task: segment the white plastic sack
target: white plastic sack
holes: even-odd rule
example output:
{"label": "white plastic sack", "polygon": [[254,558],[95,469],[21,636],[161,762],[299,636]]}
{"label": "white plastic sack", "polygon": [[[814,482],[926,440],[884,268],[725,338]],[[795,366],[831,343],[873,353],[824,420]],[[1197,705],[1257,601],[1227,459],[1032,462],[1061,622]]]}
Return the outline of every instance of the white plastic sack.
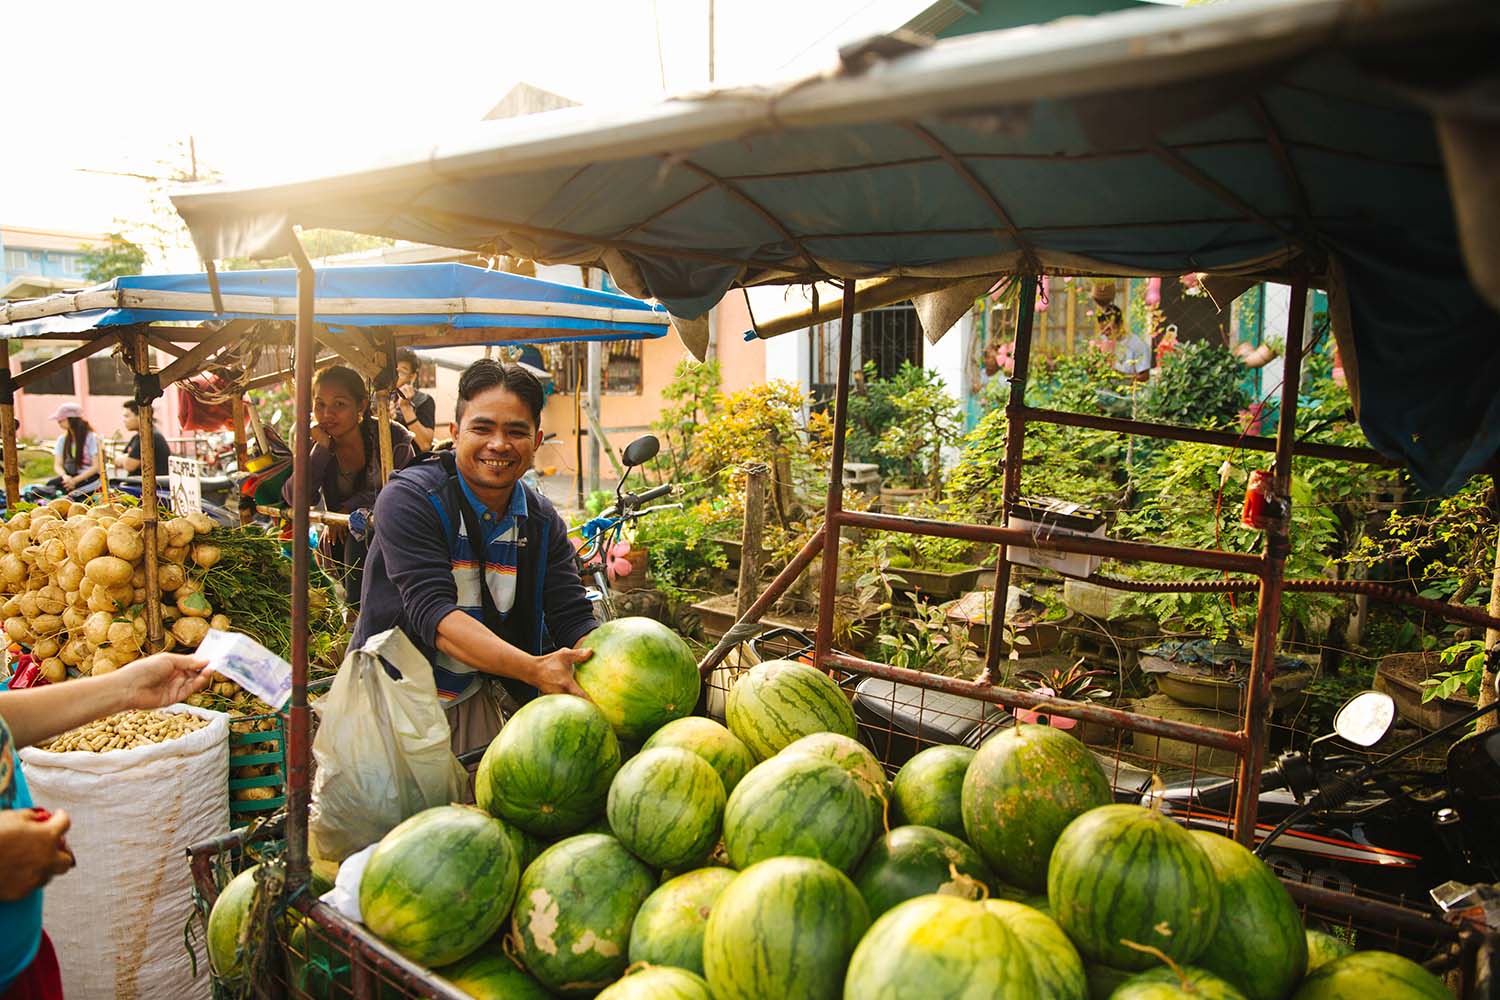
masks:
{"label": "white plastic sack", "polygon": [[72,824],[67,838],[78,862],[74,870],[53,880],[45,889],[43,925],[57,951],[66,997],[129,1000],[206,1000],[212,991],[200,934],[195,937],[198,977],[193,977],[193,961],[184,945],[184,927],[194,912],[191,875],[184,852],[192,844],[226,834],[230,827],[228,788],[228,718],[222,714],[179,704],[167,710],[186,712],[210,719],[208,726],[164,743],[116,751],[52,753],[29,747],[19,752],[34,803],[50,810],[67,810]]}
{"label": "white plastic sack", "polygon": [[[316,770],[308,825],[316,856],[337,862],[378,840],[407,817],[430,807],[462,800],[468,777],[450,748],[450,731],[429,663],[398,628],[371,637],[360,649],[349,651],[327,695],[317,705],[319,725],[313,748]],[[399,671],[400,679],[390,677],[382,661]]]}

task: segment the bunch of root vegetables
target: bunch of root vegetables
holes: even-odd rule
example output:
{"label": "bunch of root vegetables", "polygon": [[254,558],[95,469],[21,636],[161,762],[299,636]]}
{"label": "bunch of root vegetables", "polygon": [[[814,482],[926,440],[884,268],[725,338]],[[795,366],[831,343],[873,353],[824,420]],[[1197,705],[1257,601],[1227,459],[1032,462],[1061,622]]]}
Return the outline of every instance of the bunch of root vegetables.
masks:
{"label": "bunch of root vegetables", "polygon": [[[141,656],[147,644],[146,605],[156,597],[145,590],[143,510],[114,502],[89,506],[61,498],[30,510],[22,510],[0,525],[0,615],[8,641],[29,648],[48,682],[110,672]],[[164,649],[195,649],[210,627],[228,629],[232,623],[209,604],[198,577],[220,559],[220,547],[210,537],[216,524],[203,513],[174,518],[163,511],[157,532],[158,586],[164,629]]]}

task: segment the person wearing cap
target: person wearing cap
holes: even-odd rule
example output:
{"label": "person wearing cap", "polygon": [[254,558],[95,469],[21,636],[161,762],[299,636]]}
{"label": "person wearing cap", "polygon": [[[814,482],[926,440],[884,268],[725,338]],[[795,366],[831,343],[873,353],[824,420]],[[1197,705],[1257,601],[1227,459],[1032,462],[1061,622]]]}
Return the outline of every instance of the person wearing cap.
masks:
{"label": "person wearing cap", "polygon": [[54,450],[54,478],[46,485],[65,491],[74,490],[97,478],[99,465],[99,445],[97,435],[83,415],[82,407],[78,403],[68,402],[60,405],[48,419],[56,421],[64,433],[58,437]]}

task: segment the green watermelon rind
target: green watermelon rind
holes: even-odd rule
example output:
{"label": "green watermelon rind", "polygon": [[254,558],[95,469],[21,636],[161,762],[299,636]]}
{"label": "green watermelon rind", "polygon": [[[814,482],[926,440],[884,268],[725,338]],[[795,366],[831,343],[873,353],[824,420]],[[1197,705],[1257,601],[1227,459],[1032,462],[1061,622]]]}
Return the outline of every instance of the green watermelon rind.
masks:
{"label": "green watermelon rind", "polygon": [[1217,833],[1193,829],[1190,834],[1204,851],[1213,869],[1222,897],[1234,903],[1222,907],[1212,938],[1194,963],[1233,984],[1250,1000],[1283,1000],[1303,977],[1307,967],[1307,939],[1299,909],[1278,877],[1246,847]]}
{"label": "green watermelon rind", "polygon": [[234,876],[220,893],[211,910],[207,926],[207,948],[211,967],[217,977],[226,982],[236,982],[243,974],[238,947],[240,930],[255,895],[255,872],[259,865],[253,865]]}
{"label": "green watermelon rind", "polygon": [[1082,958],[1063,930],[1045,913],[1023,903],[990,898],[983,904],[1016,936],[1029,960],[1039,994],[1055,1000],[1089,1000],[1089,983]]}
{"label": "green watermelon rind", "polygon": [[988,867],[971,847],[952,835],[931,827],[911,825],[896,828],[873,842],[851,876],[875,919],[906,900],[936,893],[964,896],[973,895],[976,887],[983,887],[987,893],[995,878]]}
{"label": "green watermelon rind", "polygon": [[433,970],[454,986],[477,1000],[550,1000],[550,995],[540,983],[513,962],[496,943],[492,947],[488,946],[457,963]]}
{"label": "green watermelon rind", "polygon": [[1046,726],[1024,724],[1003,730],[985,741],[967,770],[962,788],[961,805],[966,839],[1004,882],[1038,893],[1046,888],[1048,862],[1054,842],[1071,821],[1091,809],[1113,802],[1113,791],[1106,776],[1086,746],[1065,732]]}
{"label": "green watermelon rind", "polygon": [[707,982],[695,972],[679,968],[660,966],[640,969],[624,976],[599,994],[597,1000],[713,1000]]}
{"label": "green watermelon rind", "polygon": [[1190,964],[1206,949],[1218,920],[1222,901],[1209,859],[1188,832],[1165,816],[1140,806],[1120,804],[1094,808],[1071,822],[1055,843],[1049,868],[1047,892],[1055,921],[1063,928],[1085,959],[1123,970],[1143,970],[1159,963],[1156,957],[1124,943],[1157,948],[1175,962]]}
{"label": "green watermelon rind", "polygon": [[843,873],[819,859],[799,857],[775,857],[742,870],[714,903],[705,932],[704,957],[706,976],[715,1000],[762,1000],[769,997],[805,1000],[836,1000],[840,995],[848,960],[869,925],[868,911],[856,888]]}
{"label": "green watermelon rind", "polygon": [[616,775],[608,794],[606,813],[611,831],[637,857],[656,868],[677,869],[693,867],[705,861],[719,840],[726,797],[718,773],[700,757],[687,750],[665,747],[644,751],[624,764]]}
{"label": "green watermelon rind", "polygon": [[875,830],[863,791],[844,769],[826,759],[810,755],[778,756],[753,768],[729,796],[724,813],[724,845],[732,866],[742,870],[777,855],[819,858],[846,872],[865,854]]}
{"label": "green watermelon rind", "polygon": [[513,949],[530,973],[549,990],[564,997],[590,997],[622,975],[628,966],[629,933],[639,907],[657,886],[653,872],[612,836],[605,834],[581,834],[561,841],[544,850],[521,876],[512,918],[511,940]]}
{"label": "green watermelon rind", "polygon": [[1291,1000],[1397,1000],[1451,1000],[1452,995],[1443,982],[1413,961],[1391,953],[1376,950],[1358,951],[1325,964],[1307,976],[1292,995]]}
{"label": "green watermelon rind", "polygon": [[1310,928],[1305,931],[1308,960],[1306,973],[1310,974],[1324,964],[1353,953],[1354,949],[1336,936]]}
{"label": "green watermelon rind", "polygon": [[874,828],[884,829],[889,795],[885,769],[876,756],[863,744],[856,739],[838,733],[824,732],[811,734],[794,741],[781,751],[782,755],[805,754],[822,757],[839,765],[856,781],[868,802]]}
{"label": "green watermelon rind", "polygon": [[787,660],[773,660],[757,664],[739,678],[731,688],[726,703],[726,723],[733,734],[746,744],[759,761],[767,760],[801,737],[819,732],[834,732],[852,738],[857,737],[857,726],[852,706],[842,690],[828,675],[806,664]]}
{"label": "green watermelon rind", "polygon": [[668,879],[648,897],[637,912],[631,931],[629,951],[630,964],[641,962],[685,969],[703,976],[703,941],[709,915],[715,902],[737,873],[728,868],[703,868]]}
{"label": "green watermelon rind", "polygon": [[745,744],[724,726],[712,720],[698,716],[690,716],[667,723],[652,734],[642,746],[642,751],[667,746],[688,750],[700,756],[712,766],[719,775],[727,795],[758,761]]}
{"label": "green watermelon rind", "polygon": [[697,703],[702,685],[693,652],[677,634],[657,620],[636,616],[606,621],[575,644],[575,648],[593,650],[593,656],[575,666],[575,680],[608,720],[620,740],[638,744],[668,722],[690,715]]}
{"label": "green watermelon rind", "polygon": [[466,806],[439,806],[422,811],[400,823],[383,837],[369,857],[360,883],[359,900],[363,923],[372,932],[411,960],[430,966],[450,964],[468,955],[490,938],[503,923],[515,897],[519,868],[512,845],[501,824],[480,809]]}
{"label": "green watermelon rind", "polygon": [[[1175,970],[1163,966],[1134,974],[1111,994],[1111,1000],[1173,1000],[1178,997],[1199,1000],[1248,1000],[1231,982],[1199,966],[1181,965]],[[1183,979],[1191,985],[1191,993],[1182,987]]]}
{"label": "green watermelon rind", "polygon": [[977,752],[969,746],[935,746],[918,752],[900,769],[891,785],[891,825],[922,825],[937,828],[962,839],[968,837],[964,828],[961,800],[964,777]]}
{"label": "green watermelon rind", "polygon": [[618,740],[604,715],[586,699],[561,694],[541,696],[525,705],[510,718],[483,755],[475,779],[477,806],[541,839],[554,839],[575,833],[603,815],[610,785],[621,763]]}
{"label": "green watermelon rind", "polygon": [[905,1000],[910,997],[983,997],[987,1000],[1032,1000],[1039,995],[1031,964],[1019,940],[982,903],[954,896],[926,895],[904,901],[875,920],[856,948],[849,964],[843,994],[846,1000]]}

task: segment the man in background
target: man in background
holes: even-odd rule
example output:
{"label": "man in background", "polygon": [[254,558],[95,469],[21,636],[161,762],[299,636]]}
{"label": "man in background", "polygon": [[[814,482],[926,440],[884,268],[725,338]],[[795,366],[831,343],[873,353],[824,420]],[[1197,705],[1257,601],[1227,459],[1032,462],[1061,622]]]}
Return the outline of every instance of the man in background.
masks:
{"label": "man in background", "polygon": [[[125,413],[125,428],[133,434],[127,445],[125,454],[120,460],[120,468],[128,475],[139,475],[142,464],[141,456],[140,421],[140,405],[133,400],[128,400],[123,405]],[[163,434],[153,426],[152,430],[154,445],[154,463],[155,474],[159,477],[168,476],[169,445]]]}
{"label": "man in background", "polygon": [[394,391],[392,413],[393,418],[404,425],[412,435],[415,454],[419,458],[431,452],[435,427],[435,400],[415,386],[420,369],[420,360],[413,350],[404,348],[397,352],[396,373],[396,386]]}

